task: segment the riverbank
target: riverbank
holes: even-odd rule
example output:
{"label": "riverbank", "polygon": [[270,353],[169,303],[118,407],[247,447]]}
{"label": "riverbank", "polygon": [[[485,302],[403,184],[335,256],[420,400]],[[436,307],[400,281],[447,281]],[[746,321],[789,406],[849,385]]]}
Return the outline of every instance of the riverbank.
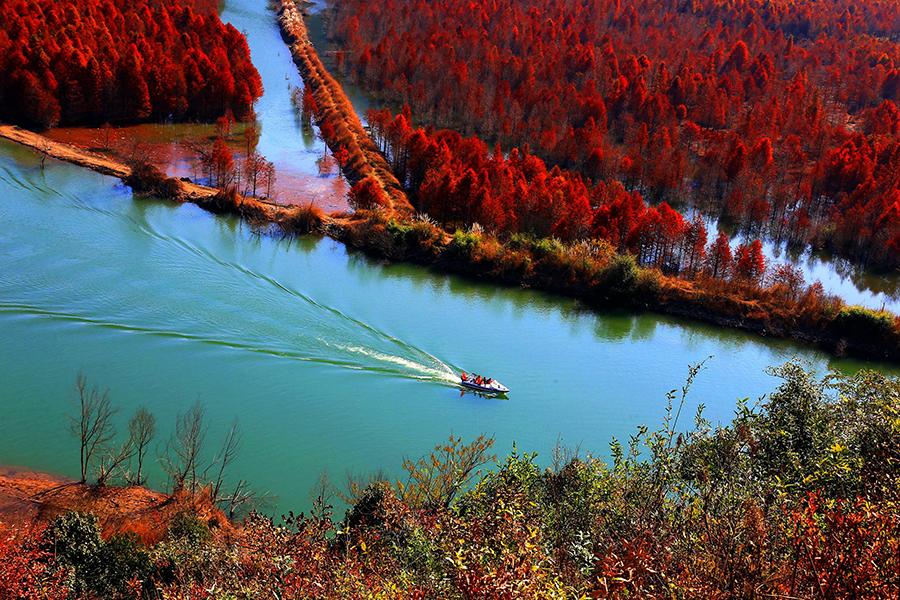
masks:
{"label": "riverbank", "polygon": [[[203,169],[196,149],[196,145],[211,144],[220,134],[233,155],[238,171],[247,159],[247,123],[234,124],[227,132],[219,132],[214,124],[190,123],[145,123],[112,127],[107,131],[102,128],[82,127],[54,128],[40,133],[51,140],[101,154],[110,159],[120,162],[127,162],[130,156],[137,154],[161,171],[176,179],[199,181]],[[336,162],[331,156],[319,159],[317,164],[311,165],[312,158],[304,140],[297,134],[293,146],[286,144],[279,146],[275,154],[276,177],[274,183],[265,187],[269,196],[266,200],[281,206],[307,205],[313,196],[317,205],[328,211],[348,210],[347,195],[349,187]],[[272,141],[262,142],[262,135],[256,146],[271,147]],[[293,141],[295,131],[282,134]],[[288,160],[285,155],[290,155],[294,160]],[[279,36],[277,42],[284,45]],[[296,69],[291,61],[290,68]]]}
{"label": "riverbank", "polygon": [[359,211],[359,218],[334,232],[349,246],[369,254],[393,260],[412,262],[496,283],[536,288],[580,299],[596,310],[620,307],[637,311],[650,311],[747,331],[763,336],[789,339],[816,346],[834,355],[900,362],[900,318],[887,312],[846,305],[840,299],[819,293],[813,288],[794,298],[778,287],[763,288],[738,282],[709,279],[688,280],[664,275],[655,269],[639,267],[631,256],[619,254],[611,247],[587,242],[566,245],[556,240],[516,236],[503,240],[480,231],[458,231],[452,236],[428,220],[399,221],[380,211]]}
{"label": "riverbank", "polygon": [[18,529],[49,522],[61,515],[72,511],[90,513],[97,516],[102,533],[106,536],[127,533],[138,535],[145,543],[154,543],[161,540],[173,518],[186,510],[227,527],[228,521],[222,513],[201,497],[191,498],[184,494],[170,495],[141,486],[93,486],[52,474],[11,467],[0,467],[0,531]]}
{"label": "riverbank", "polygon": [[[23,129],[13,125],[0,124],[0,137],[34,149],[47,156],[88,168],[92,170],[124,180],[128,179],[132,174],[132,167],[110,156],[93,152],[72,144],[56,141],[38,133]],[[212,197],[219,193],[217,189],[189,182],[178,180],[179,192],[179,199],[196,201]]]}
{"label": "riverbank", "polygon": [[788,299],[770,290],[728,282],[687,280],[662,275],[657,270],[638,267],[629,257],[587,244],[563,245],[554,240],[500,239],[481,232],[452,235],[429,221],[415,220],[387,209],[327,215],[312,205],[287,207],[166,177],[152,166],[136,174],[132,168],[111,158],[50,140],[39,134],[7,126],[0,126],[0,136],[56,158],[120,178],[136,190],[181,202],[191,202],[216,214],[234,214],[260,226],[274,225],[285,234],[321,233],[369,255],[422,265],[500,284],[535,288],[577,298],[598,309],[621,307],[637,311],[650,311],[747,331],[767,337],[790,339],[821,348],[834,355],[900,362],[900,329],[894,314],[845,305],[839,299],[822,296]]}
{"label": "riverbank", "polygon": [[193,203],[212,212],[234,214],[258,223],[270,223],[278,225],[287,233],[309,233],[326,225],[325,213],[311,204],[305,205],[286,206],[170,177],[148,163],[131,166],[111,156],[90,151],[74,145],[52,140],[41,134],[10,125],[0,124],[0,137],[30,148],[46,156],[93,170],[100,173],[118,178],[138,192],[150,194],[168,200]]}

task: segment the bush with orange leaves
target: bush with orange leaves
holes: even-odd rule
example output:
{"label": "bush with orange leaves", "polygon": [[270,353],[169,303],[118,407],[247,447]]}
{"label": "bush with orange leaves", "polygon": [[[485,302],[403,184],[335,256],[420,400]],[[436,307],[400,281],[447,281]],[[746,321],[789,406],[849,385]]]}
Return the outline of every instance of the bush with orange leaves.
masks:
{"label": "bush with orange leaves", "polygon": [[67,571],[52,561],[52,555],[43,544],[43,527],[28,526],[10,531],[0,530],[0,598],[28,600],[53,600],[66,598],[69,592],[66,582]]}
{"label": "bush with orange leaves", "polygon": [[390,206],[390,200],[379,182],[375,177],[367,176],[352,186],[349,197],[351,206],[356,209],[368,210],[378,208],[386,208]]}

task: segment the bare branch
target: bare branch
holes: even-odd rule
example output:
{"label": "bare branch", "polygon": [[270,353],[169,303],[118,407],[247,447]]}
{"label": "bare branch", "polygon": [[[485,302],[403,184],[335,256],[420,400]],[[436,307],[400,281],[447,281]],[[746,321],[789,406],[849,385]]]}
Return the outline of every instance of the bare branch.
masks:
{"label": "bare branch", "polygon": [[143,407],[139,407],[129,422],[129,430],[130,440],[134,448],[134,453],[137,458],[137,467],[136,472],[133,478],[129,478],[129,483],[136,485],[143,485],[143,464],[149,444],[155,435],[156,425],[155,417]]}
{"label": "bare branch", "polygon": [[181,490],[188,486],[192,494],[196,492],[199,481],[198,476],[200,456],[205,438],[206,432],[203,422],[203,408],[198,400],[189,410],[178,417],[175,430],[167,445],[167,452],[164,459],[165,467],[172,481],[173,491]]}
{"label": "bare branch", "polygon": [[496,458],[488,453],[494,442],[493,438],[487,438],[482,435],[470,444],[462,444],[462,438],[451,435],[447,443],[436,446],[429,456],[414,461],[405,458],[403,468],[409,473],[406,482],[398,482],[397,487],[403,500],[411,506],[434,509],[441,507],[448,508],[459,492],[467,486],[480,471],[480,467]]}
{"label": "bare branch", "polygon": [[117,451],[108,450],[102,457],[97,470],[97,485],[102,487],[108,483],[109,479],[126,465],[134,454],[135,447],[130,437]]}
{"label": "bare branch", "polygon": [[220,493],[222,487],[226,470],[237,454],[240,442],[240,437],[237,420],[235,420],[227,433],[221,449],[213,464],[218,464],[219,468],[212,489],[212,502],[218,502]]}
{"label": "bare branch", "polygon": [[90,466],[97,453],[107,448],[114,436],[114,432],[111,420],[115,411],[110,402],[108,389],[101,392],[96,388],[88,386],[87,379],[83,374],[79,374],[76,380],[76,390],[78,397],[78,412],[76,416],[71,418],[71,432],[80,440],[80,463],[81,483],[85,483]]}
{"label": "bare branch", "polygon": [[270,496],[266,493],[260,493],[249,487],[247,480],[239,480],[230,495],[219,499],[219,503],[225,505],[229,519],[234,519],[239,513],[245,513],[252,509],[256,509],[263,504],[269,502]]}

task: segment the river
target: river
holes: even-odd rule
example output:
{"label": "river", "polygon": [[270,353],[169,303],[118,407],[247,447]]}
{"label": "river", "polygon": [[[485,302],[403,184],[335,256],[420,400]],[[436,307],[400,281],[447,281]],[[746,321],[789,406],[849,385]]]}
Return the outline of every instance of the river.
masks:
{"label": "river", "polygon": [[[470,439],[482,433],[496,437],[496,452],[506,454],[515,443],[547,462],[557,441],[605,456],[612,436],[625,440],[640,424],[657,425],[663,415],[666,392],[682,385],[689,364],[711,356],[689,399],[682,421],[688,425],[699,402],[714,423],[728,423],[739,397],[758,398],[778,384],[764,370],[798,355],[818,369],[857,370],[863,363],[835,359],[795,344],[658,316],[589,312],[575,301],[533,291],[492,286],[407,265],[390,265],[368,259],[327,238],[286,239],[257,232],[234,218],[212,216],[196,207],[136,198],[117,180],[50,159],[43,170],[36,154],[3,141],[0,156],[0,462],[73,476],[78,473],[78,446],[67,430],[78,373],[110,391],[120,432],[131,413],[142,404],[158,417],[159,430],[152,454],[163,453],[177,415],[199,399],[208,416],[208,456],[213,454],[228,425],[237,418],[243,434],[242,450],[230,473],[273,495],[269,511],[308,510],[310,490],[323,471],[340,484],[348,473],[398,472],[403,456],[419,456],[452,433]],[[459,368],[488,372],[513,389],[508,399],[488,399],[460,391],[451,381]],[[163,488],[164,474],[154,459],[149,483]]]}
{"label": "river", "polygon": [[[243,449],[232,473],[277,496],[277,510],[307,508],[307,492],[323,469],[340,482],[348,472],[396,471],[403,456],[417,456],[452,433],[470,438],[482,433],[496,436],[498,452],[508,452],[514,442],[547,458],[557,439],[603,454],[612,435],[624,439],[640,424],[657,424],[663,412],[665,392],[682,384],[688,364],[712,355],[689,400],[687,416],[703,401],[713,422],[728,422],[738,397],[754,398],[771,390],[776,383],[763,370],[798,355],[820,368],[857,369],[859,363],[831,360],[815,351],[746,334],[649,315],[597,314],[582,310],[575,301],[526,290],[495,287],[404,265],[385,265],[352,253],[328,238],[283,239],[256,233],[236,219],[212,216],[196,207],[136,198],[117,180],[51,160],[42,172],[37,156],[5,142],[0,147],[0,326],[0,394],[4,411],[0,433],[0,461],[71,475],[78,473],[77,443],[66,431],[76,375],[81,371],[96,385],[110,388],[121,426],[136,406],[145,405],[159,418],[159,452],[178,414],[199,399],[209,415],[210,449],[235,417],[243,428]],[[489,371],[513,389],[508,400],[492,400],[461,392],[449,381],[455,368]],[[162,472],[154,466],[151,482],[162,486]]]}

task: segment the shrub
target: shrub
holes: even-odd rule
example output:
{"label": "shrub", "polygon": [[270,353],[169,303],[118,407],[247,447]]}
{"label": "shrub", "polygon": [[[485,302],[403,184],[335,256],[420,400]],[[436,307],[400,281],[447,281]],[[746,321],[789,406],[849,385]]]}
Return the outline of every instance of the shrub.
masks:
{"label": "shrub", "polygon": [[57,563],[72,570],[72,587],[76,593],[82,593],[92,589],[91,585],[98,566],[98,561],[103,543],[101,538],[97,517],[90,514],[70,512],[55,519],[48,528],[45,534],[49,550],[55,553]]}
{"label": "shrub", "polygon": [[129,163],[131,174],[123,181],[136,192],[146,194],[165,199],[176,199],[180,197],[182,192],[181,184],[175,179],[167,176],[157,168],[145,160],[136,160]]}
{"label": "shrub", "polygon": [[525,280],[530,276],[532,269],[532,260],[530,255],[526,251],[513,249],[506,247],[499,258],[496,265],[495,270],[500,277],[509,282],[513,282],[517,283]]}
{"label": "shrub", "polygon": [[23,600],[49,600],[64,599],[67,595],[67,570],[54,563],[52,553],[48,551],[40,528],[32,527],[26,527],[19,529],[1,529],[0,534],[0,598]]}
{"label": "shrub", "polygon": [[555,238],[546,238],[534,239],[530,240],[530,249],[533,255],[537,258],[558,257],[564,253],[565,247],[561,241]]}
{"label": "shrub", "polygon": [[197,544],[209,541],[212,535],[208,525],[196,515],[187,511],[183,511],[175,516],[169,526],[167,537],[171,540],[178,540],[187,542]]}
{"label": "shrub", "polygon": [[203,207],[216,214],[225,214],[233,212],[240,204],[240,197],[236,190],[232,187],[228,187],[218,191],[214,196],[210,197],[207,201],[202,203]]}
{"label": "shrub", "polygon": [[361,213],[364,219],[353,223],[347,228],[345,241],[351,246],[364,249],[369,252],[379,256],[393,258],[395,254],[393,237],[387,229],[388,220],[384,216],[381,211],[366,211]]}
{"label": "shrub", "polygon": [[661,288],[661,280],[662,276],[659,270],[652,268],[640,268],[637,275],[634,292],[637,298],[646,301],[653,301],[657,299]]}
{"label": "shrub", "polygon": [[373,176],[367,176],[352,186],[349,196],[350,205],[354,208],[363,210],[374,209],[378,207],[389,207],[391,203],[390,199],[385,192],[377,178]]}
{"label": "shrub", "polygon": [[835,318],[832,327],[833,331],[839,336],[854,339],[859,339],[883,342],[888,342],[897,335],[894,326],[894,316],[886,311],[877,311],[858,306],[849,306],[841,309]]}
{"label": "shrub", "polygon": [[475,255],[476,251],[482,240],[481,234],[457,230],[454,234],[450,243],[447,247],[445,253],[449,258],[464,262],[471,262]]}
{"label": "shrub", "polygon": [[124,593],[131,579],[143,579],[150,573],[151,565],[148,554],[134,535],[113,536],[107,543],[101,539],[97,516],[82,513],[70,512],[55,519],[48,528],[45,535],[48,546],[55,553],[57,564],[71,571],[70,585],[76,594],[94,594],[100,597],[109,597]]}
{"label": "shrub", "polygon": [[793,552],[801,561],[799,572],[800,586],[817,591],[820,598],[883,598],[896,597],[898,590],[897,574],[900,570],[900,538],[896,535],[900,527],[900,517],[895,510],[860,499],[851,502],[843,501],[830,502],[817,493],[807,495],[799,508],[792,512],[791,543]]}
{"label": "shrub", "polygon": [[477,262],[489,265],[492,270],[495,269],[503,252],[503,246],[497,238],[492,236],[482,237],[480,244],[477,246],[477,251],[473,257]]}
{"label": "shrub", "polygon": [[148,552],[141,543],[137,536],[132,534],[124,534],[111,537],[103,546],[99,558],[94,588],[97,593],[103,595],[109,595],[114,592],[124,595],[132,580],[143,581],[148,577],[152,570],[152,566]]}
{"label": "shrub", "polygon": [[618,254],[610,263],[601,274],[600,288],[614,295],[624,296],[630,294],[635,288],[637,284],[639,269],[633,256],[629,254]]}
{"label": "shrub", "polygon": [[818,381],[798,363],[790,362],[781,367],[770,369],[768,373],[784,380],[780,387],[762,404],[762,410],[752,418],[752,426],[759,445],[754,463],[761,477],[771,480],[777,478],[787,487],[808,489],[812,486],[821,486],[833,474],[820,472],[819,468],[825,465],[831,448],[837,440],[838,431],[835,418],[836,405],[828,399],[824,382]]}
{"label": "shrub", "polygon": [[423,220],[419,220],[401,223],[394,219],[390,219],[386,225],[387,231],[391,237],[394,250],[393,254],[400,258],[417,256],[425,258],[434,258],[437,252],[437,245],[442,235],[442,231],[430,222]]}
{"label": "shrub", "polygon": [[286,231],[292,233],[305,234],[314,232],[319,230],[324,222],[325,218],[325,213],[321,208],[311,203],[292,209],[290,213],[282,223],[282,228]]}

